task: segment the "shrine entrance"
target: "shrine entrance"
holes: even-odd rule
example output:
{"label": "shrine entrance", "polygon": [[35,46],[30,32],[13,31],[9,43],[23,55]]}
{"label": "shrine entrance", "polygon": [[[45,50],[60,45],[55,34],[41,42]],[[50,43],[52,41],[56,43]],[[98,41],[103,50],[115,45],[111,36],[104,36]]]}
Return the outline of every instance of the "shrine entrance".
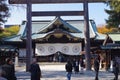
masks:
{"label": "shrine entrance", "polygon": [[[32,58],[32,47],[31,32],[31,20],[32,16],[76,16],[74,15],[79,16],[84,16],[85,23],[84,21],[85,27],[85,50],[86,54],[85,52],[86,58],[86,68],[87,70],[91,70],[91,62],[90,64],[91,60],[90,47],[90,41],[89,37],[90,39],[89,30],[89,22],[88,7],[88,3],[104,2],[107,0],[9,0],[10,4],[27,4],[27,33],[26,31],[27,35],[27,40],[26,38],[27,42],[26,40],[27,44],[27,57],[26,55],[27,59],[27,62],[26,69],[30,69],[29,68]],[[65,3],[63,4],[68,3],[83,3],[83,9],[84,7],[83,11],[57,11],[53,12],[55,11],[50,12],[52,11],[38,12],[32,12],[32,4],[44,4],[42,3],[47,4],[53,3],[54,4]]]}

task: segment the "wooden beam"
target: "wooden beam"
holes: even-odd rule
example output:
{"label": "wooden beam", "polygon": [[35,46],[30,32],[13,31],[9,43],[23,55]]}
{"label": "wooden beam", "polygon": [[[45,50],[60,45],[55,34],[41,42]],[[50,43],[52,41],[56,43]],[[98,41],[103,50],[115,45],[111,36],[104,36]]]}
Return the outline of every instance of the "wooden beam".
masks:
{"label": "wooden beam", "polygon": [[[48,4],[53,3],[83,3],[85,1],[83,0],[31,0],[32,4],[41,4],[50,3]],[[9,0],[9,3],[12,4],[26,4],[26,0]],[[87,0],[88,3],[92,3],[101,2],[106,2],[106,0]]]}
{"label": "wooden beam", "polygon": [[84,15],[84,11],[46,11],[42,12],[32,12],[32,16],[83,16]]}

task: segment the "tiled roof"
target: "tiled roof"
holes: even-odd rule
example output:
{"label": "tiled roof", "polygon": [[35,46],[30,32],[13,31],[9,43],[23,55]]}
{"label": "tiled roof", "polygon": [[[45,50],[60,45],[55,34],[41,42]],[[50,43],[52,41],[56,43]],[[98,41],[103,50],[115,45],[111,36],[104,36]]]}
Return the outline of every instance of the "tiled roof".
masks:
{"label": "tiled roof", "polygon": [[116,42],[116,41],[120,41],[120,33],[118,34],[108,34],[111,39]]}
{"label": "tiled roof", "polygon": [[[84,33],[84,29],[85,31],[84,26],[84,20],[67,20],[65,21],[59,17],[56,17],[54,20],[50,21],[32,21],[32,39],[36,39],[43,38],[50,33],[48,32],[47,31],[53,27],[53,25],[62,24],[65,30],[66,28],[66,32],[69,32],[69,34],[75,37],[80,38],[85,38]],[[96,26],[93,20],[90,20],[89,23],[90,38],[94,38],[99,40],[104,39],[105,39],[105,36],[101,34],[98,33],[96,27]],[[15,36],[10,38],[9,37],[7,41],[21,41],[21,38],[26,38],[26,30],[27,26],[26,25],[26,21],[24,21],[20,28],[20,30],[18,34]],[[57,29],[58,27],[55,26]]]}
{"label": "tiled roof", "polygon": [[[63,27],[69,29],[68,31],[73,33],[80,33],[81,31],[78,29],[75,28],[76,28],[69,24],[63,20],[60,17],[55,18],[53,21],[48,24],[48,25],[44,26],[45,27],[39,30],[39,33],[45,33],[46,31],[49,28],[49,29],[52,28],[53,26],[55,27],[58,28],[58,26],[63,25]],[[55,24],[56,26],[54,26]],[[59,25],[57,26],[57,25]]]}
{"label": "tiled roof", "polygon": [[[46,33],[45,33],[47,29],[52,27],[54,23],[55,24],[63,24],[65,28],[69,28],[70,32],[69,30],[69,34],[73,35],[73,36],[81,38],[85,38],[84,33],[84,21],[82,20],[71,20],[65,21],[58,17],[56,18],[52,21],[46,21],[48,22],[42,21],[43,22],[39,21],[35,22],[36,21],[32,22],[32,34],[35,34],[31,36],[33,37],[31,38],[35,39],[44,37],[48,34]],[[96,37],[95,29],[92,28],[95,26],[91,25],[90,26],[90,38],[92,38]],[[22,35],[24,37],[27,35]],[[91,22],[88,23],[91,24]],[[101,38],[100,36],[99,38]],[[95,27],[96,29],[96,26]]]}

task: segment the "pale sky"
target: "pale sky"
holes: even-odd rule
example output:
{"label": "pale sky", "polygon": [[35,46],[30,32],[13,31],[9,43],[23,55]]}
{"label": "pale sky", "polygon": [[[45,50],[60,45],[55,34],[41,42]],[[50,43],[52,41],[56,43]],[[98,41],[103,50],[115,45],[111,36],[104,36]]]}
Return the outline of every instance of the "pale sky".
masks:
{"label": "pale sky", "polygon": [[[32,11],[79,11],[83,10],[83,5],[81,4],[41,4],[37,5],[33,5],[32,7]],[[109,9],[109,8],[106,4],[102,3],[89,3],[89,19],[91,19],[95,20],[95,21],[97,25],[101,24],[105,24],[105,19],[109,18],[107,17],[109,16],[105,13],[104,9]],[[23,20],[26,20],[26,7],[23,5],[18,5],[23,7],[13,7],[9,8],[11,9],[11,15],[8,19],[8,21],[4,24],[14,24],[12,25],[17,24],[21,24]],[[68,19],[66,20],[71,19],[83,19],[83,16],[75,16],[77,17],[65,16],[67,17],[61,17],[64,19]],[[35,17],[31,19],[35,20],[39,20],[46,19],[46,20],[49,19],[55,19],[52,17],[41,17],[37,18],[39,17]]]}

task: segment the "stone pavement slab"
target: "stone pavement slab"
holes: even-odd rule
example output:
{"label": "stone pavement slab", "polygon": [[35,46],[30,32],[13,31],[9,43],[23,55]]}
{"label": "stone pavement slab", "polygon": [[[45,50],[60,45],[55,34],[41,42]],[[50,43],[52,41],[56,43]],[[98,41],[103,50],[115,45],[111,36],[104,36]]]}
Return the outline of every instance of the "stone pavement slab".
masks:
{"label": "stone pavement slab", "polygon": [[[42,72],[42,76],[41,80],[68,80],[66,78],[65,65],[63,64],[58,64],[60,65],[56,64],[52,65],[40,64],[40,67]],[[71,79],[72,80],[94,80],[95,76],[95,72],[93,71],[84,71],[84,74],[79,74],[81,73],[76,74],[73,72]],[[25,72],[25,66],[23,66],[16,69],[16,74],[18,79],[16,80],[30,80],[30,73],[29,72]],[[99,80],[112,80],[114,77],[113,73],[108,72],[103,70],[102,69],[99,73]]]}

